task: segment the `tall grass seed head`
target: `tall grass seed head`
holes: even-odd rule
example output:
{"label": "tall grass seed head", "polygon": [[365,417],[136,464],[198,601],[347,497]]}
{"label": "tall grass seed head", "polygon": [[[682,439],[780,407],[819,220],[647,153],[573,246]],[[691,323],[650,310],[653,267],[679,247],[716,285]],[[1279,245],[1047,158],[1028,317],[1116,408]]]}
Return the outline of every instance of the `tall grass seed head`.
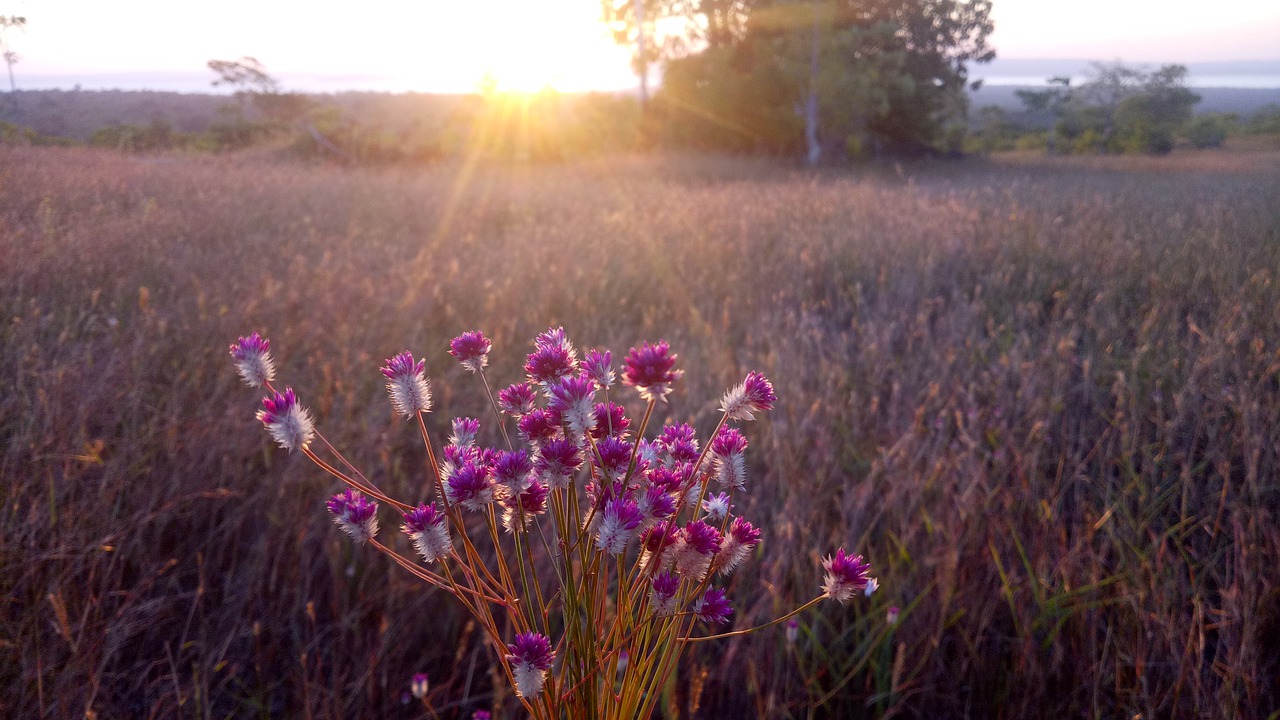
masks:
{"label": "tall grass seed head", "polygon": [[835,554],[824,559],[822,563],[825,573],[822,589],[827,597],[843,604],[853,599],[856,594],[865,589],[869,581],[868,573],[870,569],[869,563],[864,562],[863,557],[846,554],[843,548],[839,548]]}
{"label": "tall grass seed head", "polygon": [[675,353],[671,353],[668,343],[660,341],[655,344],[644,343],[641,348],[632,348],[624,360],[623,383],[636,388],[642,399],[651,402],[666,401],[666,397],[672,390],[673,384],[682,377],[684,371],[675,369],[675,363],[678,357]]}
{"label": "tall grass seed head", "polygon": [[451,540],[448,531],[446,514],[433,502],[428,505],[422,504],[404,515],[403,531],[410,536],[416,549],[426,563],[430,564],[443,557],[447,557],[452,551]]}
{"label": "tall grass seed head", "polygon": [[451,339],[449,353],[455,357],[468,371],[475,373],[486,367],[488,362],[487,357],[491,349],[491,341],[478,331],[469,331]]}
{"label": "tall grass seed head", "polygon": [[744,381],[727,392],[722,399],[721,409],[731,420],[755,420],[754,413],[772,409],[777,398],[771,383],[763,374],[751,370],[747,375]]}
{"label": "tall grass seed head", "polygon": [[378,533],[377,504],[352,489],[348,489],[334,496],[327,502],[327,508],[334,517],[335,523],[358,543],[364,544]]}
{"label": "tall grass seed head", "polygon": [[314,424],[308,411],[299,404],[292,388],[287,388],[284,393],[277,392],[262,399],[263,409],[258,411],[256,416],[266,427],[275,441],[283,448],[291,452],[306,447],[315,436]]}
{"label": "tall grass seed head", "polygon": [[505,658],[510,664],[517,693],[525,699],[537,696],[543,688],[547,671],[551,668],[554,662],[554,653],[549,639],[537,632],[529,632],[516,635],[514,642],[508,645],[509,654]]}
{"label": "tall grass seed head", "polygon": [[259,387],[274,380],[275,370],[274,362],[270,354],[270,341],[262,337],[255,331],[248,337],[239,337],[237,341],[230,346],[230,353],[235,361],[238,372],[245,383],[251,387]]}
{"label": "tall grass seed head", "polygon": [[432,402],[428,380],[424,376],[425,361],[415,361],[411,353],[403,352],[387,360],[381,372],[387,379],[386,386],[394,409],[406,418],[414,416],[417,412],[430,412]]}

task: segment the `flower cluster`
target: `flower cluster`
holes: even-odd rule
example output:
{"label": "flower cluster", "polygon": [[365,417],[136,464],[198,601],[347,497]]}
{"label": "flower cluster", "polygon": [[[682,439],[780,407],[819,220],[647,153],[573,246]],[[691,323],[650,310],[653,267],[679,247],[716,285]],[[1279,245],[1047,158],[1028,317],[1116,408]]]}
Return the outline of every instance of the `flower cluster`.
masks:
{"label": "flower cluster", "polygon": [[[525,377],[491,395],[486,374],[492,343],[482,332],[464,332],[449,343],[448,353],[482,380],[497,424],[496,432],[470,416],[452,419],[446,444],[434,448],[424,414],[433,407],[425,360],[403,351],[381,367],[392,408],[421,430],[430,467],[424,483],[434,497],[410,505],[389,497],[325,441],[334,458],[325,461],[306,447],[318,433],[292,389],[276,392],[269,343],[255,333],[230,346],[237,370],[248,385],[269,389],[258,416],[282,448],[305,450],[308,458],[349,487],[327,501],[334,521],[358,543],[370,543],[424,581],[455,595],[486,630],[525,709],[535,717],[581,716],[609,696],[619,716],[648,717],[657,698],[645,689],[657,686],[673,664],[667,660],[697,633],[709,633],[736,620],[726,581],[760,549],[763,532],[735,511],[748,487],[747,440],[738,424],[773,408],[778,399],[767,377],[755,371],[723,395],[717,423],[705,443],[692,423],[654,421],[655,407],[667,401],[683,372],[666,341],[630,348],[618,373],[609,350],[592,349],[582,356],[558,326],[537,336],[523,366]],[[822,594],[773,622],[783,622],[825,598],[844,603],[878,586],[865,561],[840,549],[824,560]],[[401,528],[421,563],[398,553],[391,541],[377,541],[379,502],[400,510]],[[629,414],[625,398],[609,397],[619,377],[643,401],[643,414]],[[429,685],[425,675],[413,677],[411,696],[425,701]]]}

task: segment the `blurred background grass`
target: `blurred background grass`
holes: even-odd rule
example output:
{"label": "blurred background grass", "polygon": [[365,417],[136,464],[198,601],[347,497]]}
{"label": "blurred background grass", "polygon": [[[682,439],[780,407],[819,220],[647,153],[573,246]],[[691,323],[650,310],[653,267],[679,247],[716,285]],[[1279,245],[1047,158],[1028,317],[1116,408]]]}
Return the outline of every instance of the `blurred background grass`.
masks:
{"label": "blurred background grass", "polygon": [[[494,339],[491,378],[514,382],[533,334],[561,323],[580,347],[607,346],[618,356],[642,340],[668,339],[687,373],[661,418],[713,427],[719,394],[753,368],[775,381],[779,408],[748,428],[751,484],[738,509],[765,532],[762,556],[734,580],[735,628],[747,627],[818,591],[817,559],[841,544],[869,555],[883,586],[873,599],[806,615],[793,645],[781,629],[695,648],[662,705],[666,717],[1266,717],[1280,699],[1280,480],[1280,288],[1280,155],[1221,151],[1157,159],[1011,157],[816,175],[749,160],[645,158],[543,166],[443,164],[425,168],[358,169],[284,162],[260,155],[142,158],[86,150],[0,147],[0,597],[0,708],[7,717],[413,717],[421,710],[400,700],[413,672],[427,671],[447,716],[494,704],[489,652],[451,600],[340,538],[322,509],[334,483],[304,460],[275,449],[252,416],[258,395],[238,384],[225,348],[254,329],[271,338],[283,383],[296,387],[329,438],[389,492],[415,498],[426,458],[414,432],[390,412],[377,366],[405,348],[426,356],[438,404],[429,422],[439,438],[453,415],[484,416],[483,393],[444,351],[454,334],[478,328]],[[896,627],[884,621],[889,605],[904,609]]]}

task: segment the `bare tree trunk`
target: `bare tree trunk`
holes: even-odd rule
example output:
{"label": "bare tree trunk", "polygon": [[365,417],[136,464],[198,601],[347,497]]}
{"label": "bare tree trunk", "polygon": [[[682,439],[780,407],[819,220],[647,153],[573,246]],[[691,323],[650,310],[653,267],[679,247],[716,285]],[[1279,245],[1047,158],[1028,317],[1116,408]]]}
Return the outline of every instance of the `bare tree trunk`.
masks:
{"label": "bare tree trunk", "polygon": [[821,148],[817,135],[818,111],[818,99],[817,94],[819,66],[820,28],[819,23],[818,6],[816,2],[812,5],[813,13],[813,25],[810,66],[809,84],[805,108],[805,133],[807,148],[807,161],[810,166],[814,166],[819,162],[821,155]]}
{"label": "bare tree trunk", "polygon": [[644,12],[644,0],[633,0],[636,18],[637,36],[638,70],[640,85],[640,100],[642,112],[647,111],[648,99],[648,72]]}

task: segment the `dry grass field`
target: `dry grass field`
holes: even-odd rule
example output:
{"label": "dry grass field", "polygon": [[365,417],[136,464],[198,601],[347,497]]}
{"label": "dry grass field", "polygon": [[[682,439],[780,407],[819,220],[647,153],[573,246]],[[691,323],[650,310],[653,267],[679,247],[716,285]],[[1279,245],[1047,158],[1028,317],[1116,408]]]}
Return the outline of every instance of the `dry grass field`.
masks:
{"label": "dry grass field", "polygon": [[428,420],[438,437],[453,415],[484,416],[483,393],[444,351],[451,336],[478,328],[494,339],[491,378],[514,382],[534,334],[561,323],[578,346],[610,346],[617,357],[644,340],[668,339],[687,373],[660,418],[713,427],[720,393],[755,368],[775,381],[778,409],[750,428],[752,484],[739,509],[765,532],[761,558],[734,579],[735,627],[747,627],[816,592],[819,558],[841,544],[868,555],[882,582],[872,599],[806,613],[794,644],[779,629],[694,648],[662,706],[665,717],[1267,718],[1280,703],[1280,152],[1219,152],[1137,160],[1016,157],[814,174],[744,160],[639,158],[556,166],[443,165],[422,169],[350,169],[252,156],[139,158],[85,150],[0,147],[0,717],[14,718],[421,718],[421,708],[400,702],[413,672],[429,672],[441,717],[465,717],[490,702],[492,659],[457,607],[378,555],[346,543],[322,509],[335,484],[306,461],[275,448],[253,417],[259,395],[237,383],[226,346],[254,329],[271,338],[283,383],[297,388],[329,439],[392,494],[411,495],[424,473],[422,442],[388,407],[378,365],[402,349],[425,355],[438,404]]}

